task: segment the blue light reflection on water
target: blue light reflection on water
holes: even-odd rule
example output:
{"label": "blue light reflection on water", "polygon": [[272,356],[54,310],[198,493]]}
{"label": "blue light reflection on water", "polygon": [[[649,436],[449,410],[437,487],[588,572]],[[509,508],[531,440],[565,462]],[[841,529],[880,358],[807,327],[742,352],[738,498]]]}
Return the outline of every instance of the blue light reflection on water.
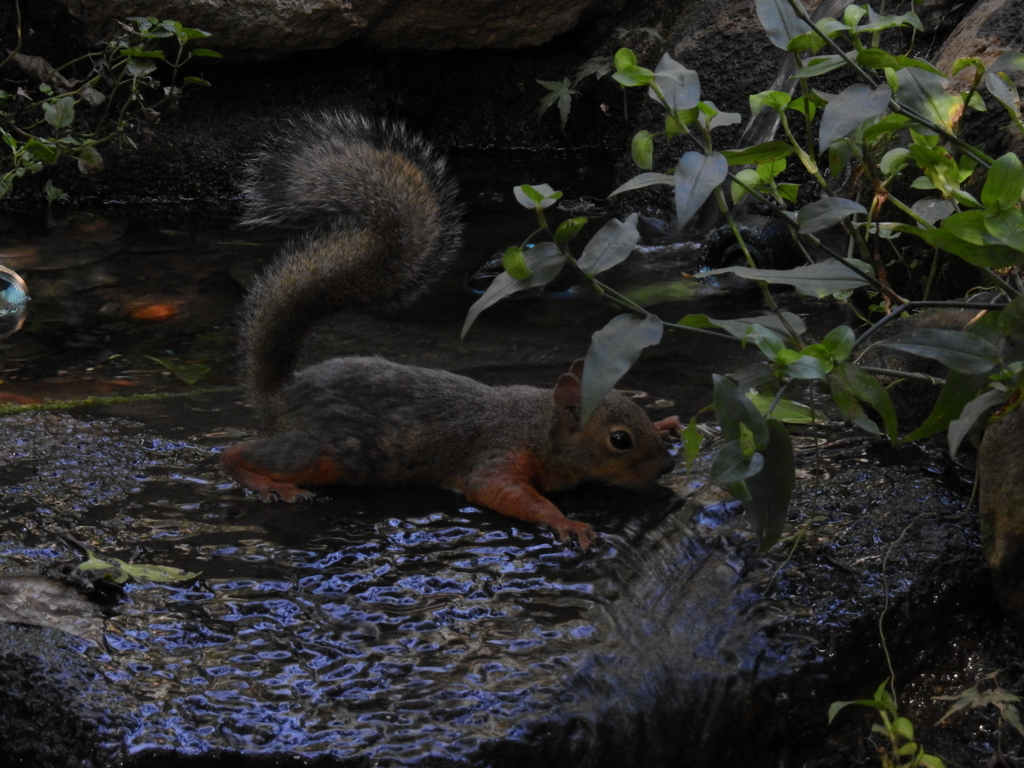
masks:
{"label": "blue light reflection on water", "polygon": [[347,527],[342,546],[336,540],[300,549],[253,541],[232,547],[196,547],[215,567],[220,560],[272,563],[276,577],[211,579],[199,586],[131,586],[130,599],[107,633],[110,654],[97,653],[113,663],[110,679],[132,677],[132,685],[149,691],[146,717],[125,741],[129,752],[171,746],[186,753],[228,748],[245,752],[354,755],[399,762],[429,755],[455,757],[564,701],[577,653],[601,634],[589,614],[597,599],[589,582],[574,582],[537,559],[538,550],[564,561],[564,550],[530,531],[519,541],[515,532],[461,525],[445,514],[414,520],[382,519],[355,538]]}

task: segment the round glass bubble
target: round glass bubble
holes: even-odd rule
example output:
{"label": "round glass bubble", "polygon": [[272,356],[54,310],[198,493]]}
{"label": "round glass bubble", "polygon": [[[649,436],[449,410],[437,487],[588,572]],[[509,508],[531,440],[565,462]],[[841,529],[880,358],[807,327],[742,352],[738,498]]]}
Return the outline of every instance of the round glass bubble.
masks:
{"label": "round glass bubble", "polygon": [[27,313],[27,304],[30,299],[26,283],[17,273],[0,265],[0,340],[6,338],[19,330],[24,323]]}

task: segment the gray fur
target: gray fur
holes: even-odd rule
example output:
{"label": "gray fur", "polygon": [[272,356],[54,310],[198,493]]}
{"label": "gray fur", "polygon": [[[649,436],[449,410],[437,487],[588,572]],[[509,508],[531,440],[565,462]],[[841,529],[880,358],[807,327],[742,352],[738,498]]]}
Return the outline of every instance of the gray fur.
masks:
{"label": "gray fur", "polygon": [[395,308],[409,303],[423,293],[456,255],[461,234],[460,211],[455,202],[457,189],[439,152],[400,124],[369,118],[346,110],[301,117],[288,123],[274,148],[255,157],[246,167],[244,223],[252,225],[292,222],[311,226],[305,235],[290,243],[250,290],[243,307],[240,328],[244,375],[251,400],[262,409],[264,418],[272,421],[281,406],[277,394],[293,373],[305,334],[321,319],[345,307]]}

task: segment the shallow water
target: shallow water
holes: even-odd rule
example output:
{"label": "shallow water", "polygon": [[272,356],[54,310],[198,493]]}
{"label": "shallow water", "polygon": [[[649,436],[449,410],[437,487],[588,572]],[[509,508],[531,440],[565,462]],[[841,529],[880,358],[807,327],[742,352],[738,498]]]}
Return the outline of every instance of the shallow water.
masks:
{"label": "shallow water", "polygon": [[[697,681],[746,673],[737,660],[750,652],[762,674],[809,650],[806,638],[767,645],[758,633],[775,615],[751,610],[741,578],[749,570],[754,541],[731,506],[690,521],[678,495],[663,487],[644,493],[594,487],[554,497],[559,506],[603,532],[597,550],[585,557],[560,545],[548,531],[470,507],[457,495],[433,489],[323,489],[315,500],[291,505],[265,505],[228,481],[218,469],[218,452],[251,431],[252,420],[235,389],[218,389],[182,399],[97,406],[71,414],[29,413],[0,419],[0,576],[20,573],[79,558],[78,545],[110,557],[200,572],[199,579],[181,584],[130,583],[102,625],[102,642],[82,647],[122,698],[112,706],[121,725],[104,736],[113,759],[167,749],[186,755],[225,752],[417,763],[432,759],[457,762],[520,739],[535,742],[548,719],[608,706],[644,711],[658,695],[647,677],[676,668],[679,653],[694,658],[684,678]],[[80,272],[27,273],[49,313],[12,340],[6,389],[27,396],[126,390],[180,392],[190,389],[146,356],[210,367],[207,384],[222,385],[233,380],[230,323],[250,261],[266,257],[281,234],[251,246],[226,231],[148,232],[100,262],[108,278],[84,289]],[[462,286],[479,259],[466,264],[423,304],[394,318],[346,315],[314,332],[306,358],[375,352],[396,360],[446,368],[490,382],[550,385],[614,311],[563,289],[527,297],[487,311],[463,344],[456,341],[466,309],[475,297]],[[709,401],[710,372],[733,369],[754,355],[700,336],[675,333],[646,356],[624,385],[646,390],[653,415],[689,415]],[[658,305],[666,319],[697,311],[728,318],[758,313],[759,299],[700,288],[691,300]],[[491,254],[506,246],[520,219],[488,216],[471,225],[467,252]],[[134,321],[130,313],[138,304],[175,306],[175,318],[157,324]],[[682,269],[640,267],[611,278],[626,287]],[[688,483],[678,476],[669,483],[683,491]]]}

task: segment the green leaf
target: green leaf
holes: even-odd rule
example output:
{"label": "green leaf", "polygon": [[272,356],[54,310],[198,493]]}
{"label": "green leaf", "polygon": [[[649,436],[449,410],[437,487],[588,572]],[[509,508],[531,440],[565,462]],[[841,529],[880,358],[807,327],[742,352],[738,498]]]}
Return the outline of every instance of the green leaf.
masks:
{"label": "green leaf", "polygon": [[738,441],[741,433],[740,424],[744,424],[753,434],[755,447],[760,449],[768,445],[769,433],[765,421],[754,404],[727,378],[714,373],[714,409],[721,428],[722,439],[727,442]]}
{"label": "green leaf", "polygon": [[73,97],[69,96],[65,96],[54,101],[45,102],[43,106],[44,118],[50,125],[56,129],[60,129],[70,126],[75,117],[75,102]]}
{"label": "green leaf", "polygon": [[830,100],[823,111],[818,141],[819,152],[823,152],[834,142],[846,136],[868,120],[880,117],[888,111],[889,100],[892,94],[888,86],[879,86],[873,89],[864,83],[857,83],[848,87]]}
{"label": "green leaf", "polygon": [[906,741],[912,741],[914,738],[914,728],[912,723],[905,717],[897,717],[892,721],[891,728],[893,732]]}
{"label": "green leaf", "polygon": [[745,168],[735,174],[735,179],[730,186],[730,194],[735,205],[738,204],[747,193],[746,186],[756,191],[767,191],[769,186],[757,169]]}
{"label": "green leaf", "polygon": [[649,170],[652,168],[653,162],[654,141],[650,132],[645,130],[641,130],[634,135],[631,144],[631,151],[633,162],[641,168]]}
{"label": "green leaf", "polygon": [[797,213],[800,234],[810,234],[826,229],[848,217],[857,214],[867,214],[867,210],[862,205],[851,199],[833,196],[821,198],[802,207]]}
{"label": "green leaf", "polygon": [[993,214],[986,212],[983,218],[985,228],[988,233],[1002,244],[1010,247],[1019,251],[1024,255],[1024,214],[1018,208],[1008,208]]}
{"label": "green leaf", "polygon": [[793,151],[793,147],[786,141],[769,141],[753,146],[736,150],[726,150],[720,153],[728,160],[729,166],[767,163],[788,157]]}
{"label": "green leaf", "polygon": [[[706,328],[716,327],[725,330],[731,335],[739,339],[746,338],[754,326],[762,326],[784,335],[790,333],[785,324],[775,314],[767,314],[751,317],[724,320],[714,319],[702,314],[692,314],[684,317],[679,321],[680,325],[689,327]],[[788,324],[798,336],[806,332],[806,325],[800,317],[790,312],[783,311],[782,314]]]}
{"label": "green leaf", "polygon": [[222,54],[214,50],[206,48],[196,48],[191,51],[192,55],[202,57],[223,58]]}
{"label": "green leaf", "polygon": [[756,116],[762,108],[768,107],[778,112],[783,111],[790,102],[792,98],[789,92],[770,90],[755,94],[749,96],[749,102],[752,116]]}
{"label": "green leaf", "polygon": [[1019,158],[1012,152],[1008,152],[995,161],[988,171],[985,183],[982,190],[981,201],[986,208],[997,207],[1001,209],[1015,208],[1020,201],[1024,190],[1024,168]]}
{"label": "green leaf", "polygon": [[815,117],[816,113],[818,109],[818,105],[815,101],[816,95],[812,94],[811,98],[800,97],[794,100],[788,105],[787,109],[795,111],[801,114],[808,115],[812,121]]}
{"label": "green leaf", "polygon": [[644,348],[660,343],[664,325],[657,316],[650,314],[643,318],[630,314],[623,314],[614,318],[603,328],[594,334],[584,362],[581,401],[581,423],[585,423],[604,397],[635,362]]}
{"label": "green leaf", "polygon": [[769,361],[775,362],[784,351],[788,351],[782,338],[773,331],[761,325],[753,324],[748,326],[744,341],[752,341]]}
{"label": "green leaf", "polygon": [[[912,108],[926,118],[951,132],[963,109],[963,103],[959,95],[947,92],[943,87],[946,81],[943,76],[915,67],[900,69],[896,74],[899,84],[899,101]],[[930,130],[922,126],[916,129],[923,132]]]}
{"label": "green leaf", "polygon": [[724,488],[744,481],[759,473],[763,469],[764,459],[762,454],[756,452],[747,458],[744,454],[739,440],[729,442],[722,446],[715,455],[709,475],[710,482]]}
{"label": "green leaf", "polygon": [[923,754],[918,760],[918,765],[924,768],[946,768],[945,764],[939,757],[929,754]]}
{"label": "green leaf", "polygon": [[786,0],[756,0],[756,10],[758,18],[769,39],[774,46],[783,50],[787,49],[790,40],[807,32],[809,26],[799,18]]}
{"label": "green leaf", "polygon": [[562,196],[561,192],[554,190],[549,184],[528,185],[524,184],[513,188],[515,199],[524,207],[528,209],[543,209],[555,204]]}
{"label": "green leaf", "polygon": [[574,238],[589,221],[588,217],[575,217],[564,221],[559,225],[554,234],[554,242],[560,247],[564,246]]}
{"label": "green leaf", "polygon": [[624,192],[631,191],[649,186],[660,184],[671,185],[675,185],[675,176],[667,174],[652,172],[648,172],[637,176],[618,187],[613,192],[609,194],[609,198]]}
{"label": "green leaf", "polygon": [[60,151],[52,142],[35,139],[29,139],[24,145],[23,150],[33,157],[48,165],[56,162],[60,157]]}
{"label": "green leaf", "polygon": [[972,431],[976,424],[994,408],[1009,399],[1009,393],[999,390],[989,389],[966,404],[957,418],[949,422],[947,435],[950,455],[955,456],[963,439]]}
{"label": "green leaf", "polygon": [[800,355],[791,362],[786,362],[781,371],[788,377],[803,380],[820,380],[825,381],[829,372],[833,368],[832,363],[810,355]]}
{"label": "green leaf", "polygon": [[188,76],[183,79],[183,84],[189,84],[202,86],[206,87],[210,87],[211,83],[205,79],[193,76]]}
{"label": "green leaf", "polygon": [[84,86],[81,92],[83,99],[92,106],[97,106],[105,101],[106,97],[103,93],[96,89],[89,86]]}
{"label": "green leaf", "polygon": [[[689,109],[697,106],[700,98],[700,83],[698,73],[685,67],[665,53],[662,57],[654,72],[655,80],[672,112]],[[648,93],[653,98],[660,101],[652,88]]]}
{"label": "green leaf", "polygon": [[103,171],[106,166],[102,157],[95,147],[90,145],[83,147],[77,158],[79,171],[86,175]]}
{"label": "green leaf", "polygon": [[879,168],[885,176],[892,176],[912,161],[910,150],[904,147],[898,147],[890,150],[885,153],[879,163]]}
{"label": "green leaf", "polygon": [[[868,285],[864,279],[840,262],[831,259],[816,264],[785,270],[754,269],[747,267],[727,267],[701,273],[702,277],[730,273],[739,277],[776,284],[790,285],[807,294],[822,297],[830,295],[838,291],[851,290]],[[872,270],[870,266],[863,262],[852,259],[848,261],[870,274]]]}
{"label": "green leaf", "polygon": [[524,254],[525,263],[533,275],[527,280],[518,280],[506,273],[498,274],[483,295],[470,307],[462,330],[461,337],[465,336],[480,312],[515,292],[544,285],[554,279],[561,271],[565,263],[565,256],[554,243],[546,242],[539,244]]}
{"label": "green leaf", "polygon": [[785,200],[792,203],[796,203],[799,196],[800,185],[796,183],[781,183],[776,186],[780,196]]}
{"label": "green leaf", "polygon": [[873,377],[854,364],[845,362],[837,365],[828,379],[833,399],[845,419],[871,434],[880,434],[878,427],[867,415],[860,405],[861,401],[868,403],[882,416],[886,434],[891,440],[895,440],[898,430],[895,410],[887,390]]}
{"label": "green leaf", "polygon": [[1020,99],[1015,85],[1006,73],[991,71],[985,73],[983,80],[990,94],[1006,108],[1009,113],[1019,120],[1021,116]]}
{"label": "green leaf", "polygon": [[87,551],[85,561],[77,566],[77,570],[84,572],[99,571],[106,571],[104,578],[119,583],[124,583],[131,579],[161,583],[171,583],[191,581],[198,577],[199,573],[186,572],[174,567],[129,563],[113,557],[108,560],[99,559],[92,551]]}
{"label": "green leaf", "polygon": [[945,430],[953,419],[957,418],[965,405],[975,397],[979,389],[988,382],[987,374],[971,375],[950,371],[931,413],[923,424],[910,434],[900,440],[904,443],[926,438]]}
{"label": "green leaf", "polygon": [[697,152],[690,151],[685,153],[680,159],[675,170],[675,201],[676,213],[675,230],[680,231],[698,210],[715,188],[726,179],[728,171],[728,163],[725,157],[717,152],[706,156]]}
{"label": "green leaf", "polygon": [[623,221],[613,219],[609,221],[591,238],[578,261],[578,266],[588,274],[595,275],[619,264],[631,254],[639,239],[637,228],[638,213],[632,213]]}
{"label": "green leaf", "polygon": [[654,73],[650,70],[636,65],[629,65],[618,69],[613,75],[613,78],[622,85],[627,87],[648,86],[655,81]]}
{"label": "green leaf", "polygon": [[636,65],[637,61],[635,54],[631,49],[623,47],[617,50],[613,58],[613,62],[616,68],[621,68]]}
{"label": "green leaf", "polygon": [[879,48],[868,48],[857,53],[856,59],[857,63],[863,66],[879,69],[888,67],[894,69],[900,68],[896,57],[889,53]]}
{"label": "green leaf", "polygon": [[869,700],[852,700],[850,701],[836,701],[831,704],[828,711],[828,723],[830,724],[839,712],[847,707],[852,705],[867,706],[877,708],[876,702]]}
{"label": "green leaf", "polygon": [[998,313],[997,322],[998,329],[1001,334],[1013,340],[1024,337],[1024,296],[1017,296],[1003,309]]}
{"label": "green leaf", "polygon": [[502,259],[502,264],[506,273],[517,280],[528,280],[533,274],[527,265],[521,248],[514,246],[507,249],[504,253]]}
{"label": "green leaf", "polygon": [[862,132],[863,141],[869,145],[873,145],[882,139],[902,128],[909,122],[909,118],[898,114],[889,114],[877,122],[871,125],[863,127]]}
{"label": "green leaf", "polygon": [[854,347],[855,341],[855,335],[853,330],[847,326],[838,326],[830,331],[821,341],[821,345],[827,350],[830,357],[833,361],[838,363],[847,360]]}
{"label": "green leaf", "polygon": [[552,105],[558,104],[561,126],[564,131],[570,113],[572,96],[576,91],[572,88],[568,78],[563,78],[562,82],[537,80],[539,84],[550,91],[540,101],[538,107],[538,117],[542,116]]}
{"label": "green leaf", "polygon": [[979,210],[969,210],[951,215],[944,219],[940,228],[921,230],[917,234],[930,245],[959,256],[969,263],[979,266],[999,269],[1024,263],[1024,251],[1010,247],[989,232],[984,212]]}
{"label": "green leaf", "polygon": [[[785,399],[780,399],[773,410],[771,416],[785,423],[794,424],[809,424],[815,422],[814,411],[806,405]],[[763,416],[768,416],[768,409],[775,398],[759,393],[753,393],[748,396]]]}
{"label": "green leaf", "polygon": [[803,79],[822,75],[840,68],[845,65],[845,61],[839,54],[829,54],[825,55],[814,56],[808,59],[807,65],[800,67],[793,76],[792,78]]}
{"label": "green leaf", "polygon": [[769,437],[768,444],[759,451],[764,461],[762,471],[744,481],[751,498],[743,501],[749,522],[760,543],[760,550],[765,551],[778,541],[783,530],[795,481],[795,464],[791,439],[780,421],[768,418],[765,422]]}
{"label": "green leaf", "polygon": [[994,369],[999,360],[999,351],[994,345],[982,338],[966,332],[929,328],[919,328],[878,343],[881,345],[938,361],[953,370],[969,374],[988,374]]}
{"label": "green leaf", "polygon": [[170,371],[178,379],[186,384],[193,385],[208,375],[212,369],[207,365],[200,363],[181,363],[172,358],[160,358],[152,356],[145,356],[149,359],[157,363]]}

